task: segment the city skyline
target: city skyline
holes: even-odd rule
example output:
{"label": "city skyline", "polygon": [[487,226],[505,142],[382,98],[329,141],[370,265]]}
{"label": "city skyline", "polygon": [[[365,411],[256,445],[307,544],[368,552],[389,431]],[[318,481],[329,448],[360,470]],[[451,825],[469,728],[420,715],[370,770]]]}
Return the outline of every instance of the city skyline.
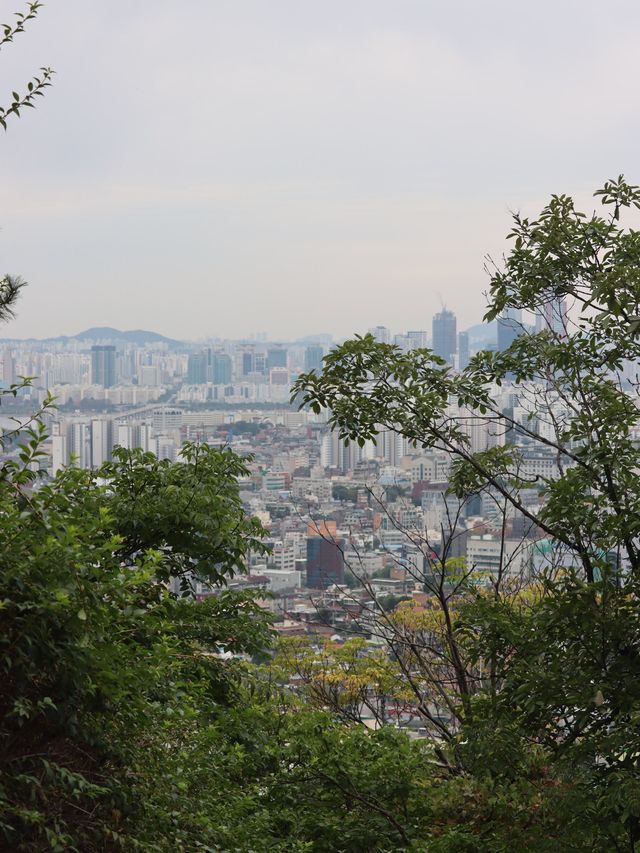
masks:
{"label": "city skyline", "polygon": [[[424,327],[418,330],[407,330],[408,317],[397,328],[379,323],[368,328],[360,327],[347,336],[335,336],[324,330],[316,329],[304,334],[291,328],[287,335],[276,337],[265,331],[255,331],[239,336],[211,333],[199,337],[193,336],[180,337],[163,334],[151,328],[124,329],[98,324],[67,334],[49,334],[42,337],[30,336],[13,336],[6,334],[0,337],[0,342],[32,343],[65,342],[88,340],[99,341],[125,340],[130,343],[147,344],[154,341],[189,346],[196,346],[207,343],[229,341],[244,341],[259,344],[282,343],[337,343],[354,336],[369,333],[386,343],[407,336],[413,340],[413,348],[420,346],[429,346],[433,335],[433,321],[443,314],[453,315],[457,324],[458,316],[445,305],[432,316],[423,317]],[[482,338],[488,333],[498,340],[498,321],[485,322],[479,315],[469,326],[460,329],[461,334],[474,330]],[[11,320],[4,326],[8,333],[11,329]],[[535,324],[535,315],[531,314],[530,318]]]}

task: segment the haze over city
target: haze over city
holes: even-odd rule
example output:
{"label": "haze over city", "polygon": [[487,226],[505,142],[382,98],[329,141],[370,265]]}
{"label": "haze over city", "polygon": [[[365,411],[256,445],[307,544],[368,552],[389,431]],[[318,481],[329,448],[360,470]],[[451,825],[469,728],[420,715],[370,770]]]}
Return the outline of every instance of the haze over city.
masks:
{"label": "haze over city", "polygon": [[1,246],[3,269],[28,279],[17,318],[3,333],[11,338],[71,334],[93,325],[152,329],[174,338],[245,337],[264,331],[273,340],[324,332],[339,338],[381,323],[394,328],[424,328],[444,303],[458,314],[460,329],[479,321],[484,305],[483,255],[501,255],[512,209],[535,213],[551,192],[569,192],[590,210],[590,192],[618,171],[637,179],[637,91],[634,67],[640,12],[636,3],[599,4],[594,2],[487,3],[361,2],[207,2],[142,4],[68,1],[48,4],[30,30],[2,59],[7,88],[20,87],[41,64],[56,69],[55,85],[34,111],[27,111],[3,141]]}

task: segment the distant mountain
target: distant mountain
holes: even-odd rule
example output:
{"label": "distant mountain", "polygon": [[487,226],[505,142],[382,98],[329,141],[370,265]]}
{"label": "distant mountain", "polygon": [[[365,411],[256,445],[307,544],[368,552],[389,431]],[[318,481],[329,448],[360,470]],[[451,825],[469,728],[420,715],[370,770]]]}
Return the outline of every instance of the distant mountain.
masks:
{"label": "distant mountain", "polygon": [[497,323],[495,320],[488,323],[482,323],[474,325],[465,330],[468,334],[470,347],[479,348],[488,345],[497,345]]}
{"label": "distant mountain", "polygon": [[153,331],[139,330],[122,331],[111,327],[92,327],[74,335],[53,337],[42,339],[26,339],[31,340],[58,342],[62,343],[73,340],[79,340],[96,341],[112,343],[131,343],[142,346],[154,343],[165,343],[171,347],[183,346],[181,342],[171,339]]}
{"label": "distant mountain", "polygon": [[138,329],[136,330],[122,331],[109,327],[94,327],[69,337],[70,339],[85,340],[105,340],[124,341],[140,345],[159,342],[167,343],[169,345],[176,345],[181,343],[153,331],[142,330]]}

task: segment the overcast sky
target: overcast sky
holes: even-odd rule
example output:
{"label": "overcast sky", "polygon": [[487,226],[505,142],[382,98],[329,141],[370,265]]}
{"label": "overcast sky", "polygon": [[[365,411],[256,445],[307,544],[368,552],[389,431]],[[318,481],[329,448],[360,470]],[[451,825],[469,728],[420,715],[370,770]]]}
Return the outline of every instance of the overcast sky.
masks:
{"label": "overcast sky", "polygon": [[[285,339],[324,331],[340,337],[381,323],[395,330],[430,328],[431,317],[443,302],[458,314],[460,329],[481,319],[487,282],[482,256],[503,252],[511,209],[535,214],[551,192],[570,192],[591,208],[590,192],[619,172],[640,183],[640,4],[635,0],[537,0],[536,4],[497,0],[159,0],[48,0],[36,21],[0,54],[0,103],[6,104],[41,64],[58,72],[44,99],[0,136],[0,271],[20,274],[29,281],[17,319],[4,329],[10,337],[73,333],[91,325],[152,329],[177,338],[238,337],[260,332]],[[8,19],[20,0],[0,0],[0,22]]]}

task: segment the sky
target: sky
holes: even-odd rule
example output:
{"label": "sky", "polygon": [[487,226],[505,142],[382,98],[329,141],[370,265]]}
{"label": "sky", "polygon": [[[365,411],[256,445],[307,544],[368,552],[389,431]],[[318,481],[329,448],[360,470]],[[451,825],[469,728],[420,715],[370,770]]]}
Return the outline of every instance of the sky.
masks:
{"label": "sky", "polygon": [[[481,320],[488,280],[483,268],[485,255],[501,258],[512,210],[535,216],[551,193],[566,192],[593,210],[592,192],[619,172],[640,184],[640,4],[635,0],[537,0],[536,4],[501,0],[175,0],[48,0],[28,30],[0,52],[0,103],[6,105],[41,65],[55,68],[55,81],[35,110],[27,111],[0,136],[0,273],[19,274],[29,282],[6,337],[70,335],[92,325],[150,329],[180,339],[237,338],[265,332],[274,340],[325,332],[340,338],[382,323],[396,332],[430,327],[432,315],[444,305],[457,313],[459,329]],[[22,0],[0,0],[0,21],[8,21]]]}

